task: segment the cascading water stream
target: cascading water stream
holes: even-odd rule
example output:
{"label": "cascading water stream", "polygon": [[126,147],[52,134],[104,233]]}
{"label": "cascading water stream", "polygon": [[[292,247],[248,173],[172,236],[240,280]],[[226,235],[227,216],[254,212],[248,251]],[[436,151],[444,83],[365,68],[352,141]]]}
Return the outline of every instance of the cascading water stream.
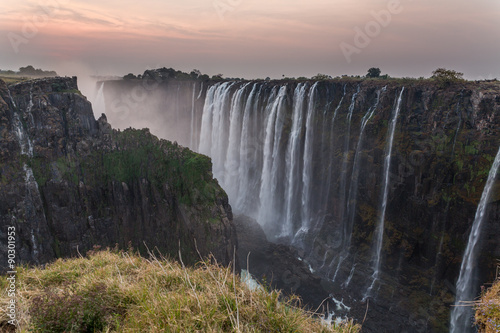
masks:
{"label": "cascading water stream", "polygon": [[[334,134],[335,121],[339,110],[346,94],[346,83],[343,86],[343,93],[341,98],[337,106],[334,111],[331,122],[330,127],[330,138],[328,143],[329,145],[328,162],[328,166],[327,170],[329,170],[326,183],[325,190],[324,194],[322,195],[323,199],[321,206],[323,211],[327,211],[331,201],[331,187],[333,172],[334,151],[335,133]],[[327,214],[323,213],[322,217],[317,221],[321,224],[315,227],[316,230],[321,230],[324,224]],[[325,264],[325,257],[322,264],[321,269]]]}
{"label": "cascading water stream", "polygon": [[246,91],[246,89],[250,84],[249,82],[238,89],[232,100],[229,118],[230,118],[229,129],[229,139],[228,148],[224,164],[225,174],[225,180],[226,190],[230,198],[235,198],[238,196],[239,186],[239,174],[238,174],[240,162],[240,154],[241,136],[242,130],[241,125],[242,114],[244,113],[245,101],[243,98]]}
{"label": "cascading water stream", "polygon": [[297,185],[297,181],[299,173],[299,165],[300,158],[299,154],[300,138],[302,127],[302,122],[304,103],[307,91],[307,84],[301,82],[296,88],[294,94],[294,102],[292,118],[292,125],[289,142],[286,154],[286,164],[288,167],[286,171],[286,194],[285,209],[286,209],[284,221],[280,237],[292,237],[293,235],[294,224],[296,208]]}
{"label": "cascading water stream", "polygon": [[381,256],[385,222],[385,216],[388,197],[389,181],[389,175],[394,135],[401,104],[404,87],[403,87],[399,95],[392,120],[388,131],[389,133],[389,140],[386,146],[386,152],[384,160],[384,164],[382,192],[382,198],[379,214],[379,220],[376,228],[374,237],[375,239],[373,260],[374,262],[373,269],[372,282],[365,294],[364,298],[369,297],[373,287],[379,276],[381,263]]}
{"label": "cascading water stream", "polygon": [[313,120],[315,111],[316,94],[317,82],[310,88],[309,94],[306,120],[305,135],[305,143],[303,159],[302,186],[302,196],[301,201],[302,205],[301,216],[301,224],[300,228],[296,233],[294,237],[294,241],[307,233],[310,227],[311,217],[310,207],[312,176],[313,152],[314,131],[315,131]]}
{"label": "cascading water stream", "polygon": [[277,97],[271,107],[271,111],[266,123],[264,146],[264,161],[263,170],[261,178],[261,187],[259,193],[259,212],[258,219],[265,225],[277,218],[276,207],[274,203],[275,194],[275,183],[273,180],[273,170],[278,162],[277,160],[277,154],[279,137],[277,137],[277,128],[280,121],[279,117],[280,111],[283,107],[283,102],[286,95],[286,86],[282,86],[279,91]]}
{"label": "cascading water stream", "polygon": [[192,149],[194,149],[193,145],[194,143],[194,129],[195,123],[194,125],[195,119],[195,97],[196,87],[196,83],[193,83],[192,92],[191,108],[190,135],[190,140],[189,147]]}
{"label": "cascading water stream", "polygon": [[455,301],[455,307],[452,308],[451,317],[450,333],[462,333],[471,331],[470,322],[470,318],[473,312],[471,306],[463,306],[462,302],[473,301],[476,295],[478,289],[473,280],[476,273],[477,258],[480,249],[479,238],[480,240],[487,205],[492,192],[493,187],[500,164],[500,147],[496,156],[490,171],[477,209],[466,249],[464,253],[459,276],[456,286],[457,291]]}
{"label": "cascading water stream", "polygon": [[[33,145],[29,136],[22,124],[21,119],[22,116],[9,90],[8,89],[8,94],[15,109],[14,114],[14,125],[15,127],[14,131],[17,137],[21,152],[21,155],[25,155],[29,158],[33,158]],[[30,202],[30,206],[35,206],[36,201],[40,207],[41,205],[41,198],[37,182],[34,177],[32,169],[25,163],[23,163],[23,170],[25,175],[24,180],[26,191],[26,200]],[[31,236],[33,258],[38,264],[38,258],[42,245],[37,242],[34,236],[35,231],[33,228],[31,231],[32,238]],[[33,120],[32,109],[34,105],[33,100],[33,83],[30,90],[30,96],[28,104],[25,111],[29,116],[31,121],[31,126],[35,125]],[[33,210],[27,209],[25,218],[29,220],[36,220],[36,214]],[[43,218],[45,219],[45,214],[42,209]]]}
{"label": "cascading water stream", "polygon": [[105,113],[105,107],[104,90],[104,86],[105,82],[102,82],[95,96],[95,102],[93,106],[93,108],[94,114],[98,115],[102,113]]}
{"label": "cascading water stream", "polygon": [[252,89],[246,103],[244,110],[243,115],[239,154],[239,165],[238,170],[239,184],[239,188],[236,203],[236,209],[243,212],[247,210],[251,204],[255,204],[250,198],[252,195],[251,187],[254,185],[251,179],[251,171],[255,166],[256,162],[253,155],[257,149],[251,125],[254,117],[256,117],[257,110],[256,109],[259,96],[259,86],[254,83]]}
{"label": "cascading water stream", "polygon": [[[347,171],[350,141],[351,124],[352,116],[354,110],[356,98],[360,90],[360,86],[358,85],[356,93],[353,94],[350,105],[348,110],[347,119],[347,130],[345,136],[344,142],[343,157],[340,175],[341,176],[340,185],[340,189],[339,198],[341,198],[341,202],[340,206],[341,212],[340,217],[340,221],[344,221],[345,213],[346,194],[347,188]],[[346,236],[344,233],[343,240],[345,240]]]}
{"label": "cascading water stream", "polygon": [[[346,119],[347,123],[347,130],[345,135],[341,168],[340,175],[340,180],[339,195],[340,201],[338,205],[341,214],[338,214],[340,223],[344,224],[343,223],[345,219],[345,209],[347,186],[347,170],[348,164],[349,148],[351,124],[352,115],[354,110],[356,98],[359,93],[360,89],[360,85],[358,85],[357,90],[352,96]],[[330,267],[333,267],[335,261],[338,260],[337,265],[338,268],[339,264],[341,256],[339,255],[334,257],[330,264]],[[342,231],[342,242],[345,240],[345,236]],[[336,275],[335,274],[332,280],[335,281]]]}
{"label": "cascading water stream", "polygon": [[[375,103],[368,110],[362,119],[359,137],[356,147],[355,154],[351,176],[351,180],[348,191],[346,204],[347,220],[343,222],[344,232],[343,231],[344,239],[342,250],[333,279],[335,281],[339,269],[346,258],[349,254],[356,207],[359,180],[360,164],[363,140],[366,126],[374,114],[378,106],[380,99],[380,94],[386,90],[384,86],[381,90],[377,91],[377,97]],[[344,284],[346,287],[352,276],[352,274]]]}

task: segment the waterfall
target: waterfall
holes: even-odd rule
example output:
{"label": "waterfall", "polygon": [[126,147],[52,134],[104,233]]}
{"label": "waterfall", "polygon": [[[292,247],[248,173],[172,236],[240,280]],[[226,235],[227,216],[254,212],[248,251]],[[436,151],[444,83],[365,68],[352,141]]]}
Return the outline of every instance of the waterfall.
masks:
{"label": "waterfall", "polygon": [[276,226],[270,225],[280,220],[284,209],[284,203],[282,199],[284,195],[284,185],[283,187],[284,180],[282,177],[282,171],[284,167],[280,146],[281,139],[285,123],[286,110],[285,105],[286,97],[286,86],[283,86],[279,91],[284,95],[279,95],[280,101],[279,101],[274,129],[274,136],[272,152],[272,161],[270,191],[268,194],[272,199],[268,202],[261,201],[261,207],[268,207],[267,210],[270,210],[273,214],[268,216],[268,219],[262,222],[268,225],[267,229],[275,229],[272,234],[276,233]]}
{"label": "waterfall", "polygon": [[[326,187],[323,197],[324,199],[322,203],[322,209],[326,212],[331,201],[331,186],[332,178],[334,171],[332,166],[334,158],[334,147],[335,135],[334,130],[336,117],[346,94],[346,83],[343,86],[343,93],[341,98],[337,106],[334,111],[331,122],[330,127],[329,153],[328,156],[328,169],[329,171],[327,176]],[[320,221],[321,221],[321,225],[316,227],[317,230],[320,230],[324,223],[327,214],[323,214],[323,216]],[[323,261],[323,265],[325,264]]]}
{"label": "waterfall", "polygon": [[196,83],[193,83],[192,91],[191,110],[190,129],[190,140],[189,147],[192,149],[194,149],[193,142],[194,144],[194,134],[195,110],[195,97],[196,87]]}
{"label": "waterfall", "polygon": [[246,211],[251,211],[250,207],[256,204],[252,199],[253,195],[253,187],[256,186],[252,177],[252,169],[256,167],[256,156],[254,155],[258,149],[258,143],[255,139],[253,120],[257,115],[257,101],[260,96],[258,84],[254,84],[250,93],[247,99],[243,114],[240,145],[239,152],[239,165],[238,169],[239,185],[237,198],[235,206],[237,211],[245,212]]}
{"label": "waterfall", "polygon": [[365,298],[369,296],[374,285],[379,276],[379,274],[381,263],[381,254],[382,250],[385,221],[385,215],[388,197],[389,179],[389,175],[394,135],[401,104],[404,87],[403,87],[400,92],[391,122],[388,130],[389,134],[389,140],[386,146],[386,152],[384,160],[384,164],[382,192],[382,197],[379,215],[379,220],[374,235],[375,239],[374,258],[374,263],[373,267],[374,271],[372,277],[372,282],[365,294]]}
{"label": "waterfall", "polygon": [[480,247],[478,243],[480,238],[486,209],[500,164],[500,147],[491,168],[477,209],[466,249],[464,253],[459,276],[456,286],[457,294],[456,292],[455,307],[452,309],[450,331],[453,333],[471,332],[469,319],[473,312],[471,307],[467,306],[461,306],[463,301],[473,301],[477,291],[477,286],[474,285],[474,277],[476,273],[475,267],[477,263],[477,258]]}
{"label": "waterfall", "polygon": [[294,223],[296,218],[297,198],[297,185],[299,177],[300,141],[300,137],[302,130],[302,121],[305,97],[307,90],[307,84],[303,83],[299,83],[296,88],[294,94],[294,102],[292,118],[292,126],[286,154],[286,183],[285,220],[282,227],[281,237],[290,237],[293,235]]}
{"label": "waterfall", "polygon": [[[38,184],[35,179],[32,169],[25,164],[23,164],[23,168],[25,175],[26,199],[31,204],[27,206],[25,202],[26,207],[30,207],[42,206],[42,201],[39,189]],[[31,228],[31,242],[33,258],[38,264],[38,256],[43,247],[43,243],[38,243],[34,234],[35,230]],[[36,212],[31,209],[26,209],[26,217],[28,221],[37,221]],[[46,220],[45,213],[42,209],[42,215],[44,220]],[[38,235],[39,230],[36,230]]]}
{"label": "waterfall", "polygon": [[359,180],[360,164],[360,160],[365,129],[367,124],[373,116],[378,106],[381,92],[385,91],[387,87],[383,87],[381,90],[377,91],[377,96],[374,105],[370,107],[362,119],[360,132],[356,148],[350,185],[347,198],[348,198],[346,207],[347,215],[347,223],[344,223],[344,244],[343,246],[347,251],[350,246],[351,238],[356,206],[357,193]]}
{"label": "waterfall", "polygon": [[315,129],[313,121],[316,101],[316,90],[318,83],[317,81],[311,88],[309,92],[308,104],[306,120],[305,135],[305,143],[303,159],[302,186],[302,196],[301,201],[302,205],[301,218],[301,226],[295,235],[294,239],[307,233],[310,227],[311,217],[310,209],[312,177],[313,151],[313,141]]}
{"label": "waterfall", "polygon": [[[360,89],[360,85],[358,85],[357,90],[352,96],[350,105],[348,109],[347,119],[347,130],[345,135],[343,151],[341,168],[340,173],[340,179],[339,194],[340,202],[338,205],[340,212],[338,215],[338,221],[344,225],[345,217],[346,190],[347,184],[347,170],[348,164],[349,148],[351,124],[352,115],[354,110],[356,98],[359,93]],[[334,281],[342,260],[342,254],[334,257],[330,264],[330,268],[338,258],[337,267],[334,276],[332,280]],[[345,240],[346,235],[342,231],[342,244]],[[337,111],[336,109],[335,114],[336,116]],[[333,141],[332,144],[333,147]]]}
{"label": "waterfall", "polygon": [[[24,128],[21,119],[22,116],[20,115],[19,110],[15,110],[14,115],[14,120],[13,122],[15,127],[14,132],[18,140],[18,141],[22,155],[26,155],[32,158],[33,154],[33,146],[28,134]],[[32,97],[33,99],[32,93],[30,93],[30,100],[27,107],[26,111],[30,113],[31,117],[31,111],[33,104]],[[17,108],[15,103],[9,91],[9,96],[12,102],[13,106]]]}
{"label": "waterfall", "polygon": [[[343,155],[342,164],[340,174],[340,189],[339,198],[342,200],[339,206],[341,211],[340,216],[340,221],[343,222],[345,217],[346,190],[347,184],[347,171],[350,141],[351,122],[356,98],[360,90],[360,86],[358,85],[356,93],[352,94],[351,103],[348,110],[347,119],[347,130],[345,134]],[[343,233],[343,243],[345,240],[347,235]]]}
{"label": "waterfall", "polygon": [[250,83],[247,83],[239,89],[232,99],[229,119],[230,117],[229,130],[229,143],[225,161],[224,163],[225,177],[225,188],[230,198],[237,198],[239,189],[239,173],[238,175],[240,160],[240,150],[242,125],[241,122],[245,104],[244,95]]}
{"label": "waterfall", "polygon": [[258,220],[265,225],[278,218],[278,213],[276,210],[275,198],[276,184],[273,175],[273,170],[279,170],[277,157],[278,143],[280,134],[278,130],[279,122],[278,116],[283,108],[283,104],[286,94],[286,86],[282,86],[279,91],[277,97],[271,107],[271,110],[266,122],[266,126],[264,144],[264,162],[261,180],[261,185],[259,193],[259,209]]}
{"label": "waterfall", "polygon": [[229,93],[231,88],[235,82],[226,82],[212,86],[207,93],[202,118],[202,124],[200,137],[199,152],[207,155],[212,158],[214,168],[213,172],[222,184],[224,181],[224,170],[225,148],[228,144],[227,137],[225,139],[226,128],[224,120],[226,106],[229,104],[230,95]]}
{"label": "waterfall", "polygon": [[[342,250],[333,279],[334,281],[343,262],[349,254],[356,207],[359,180],[360,164],[363,140],[366,126],[371,118],[372,118],[378,106],[380,99],[380,94],[386,90],[384,86],[381,90],[377,91],[377,95],[375,103],[367,111],[363,118],[362,117],[360,132],[357,143],[351,176],[351,180],[347,197],[346,207],[347,217],[343,224],[344,232],[343,231],[344,239]],[[352,278],[352,272],[349,278],[343,285],[347,286]]]}
{"label": "waterfall", "polygon": [[99,115],[103,113],[105,113],[105,105],[104,90],[104,86],[105,82],[103,81],[100,85],[98,90],[97,91],[94,104],[93,107],[94,114]]}
{"label": "waterfall", "polygon": [[[25,208],[25,217],[27,221],[39,221],[35,207],[42,207],[42,201],[38,186],[32,170],[25,161],[23,164],[24,182],[26,193],[26,197],[23,204]],[[33,158],[34,152],[33,145],[28,133],[24,127],[21,120],[22,118],[21,110],[17,109],[17,106],[9,90],[8,93],[15,110],[13,116],[14,132],[20,147],[21,153],[29,158]],[[38,256],[42,248],[42,244],[38,244],[34,235],[37,230],[31,229],[31,242],[33,259],[38,263]],[[32,128],[35,125],[32,113],[33,105],[33,83],[30,89],[30,95],[28,104],[26,105],[25,114],[30,118]],[[43,220],[45,218],[45,214],[42,209]]]}

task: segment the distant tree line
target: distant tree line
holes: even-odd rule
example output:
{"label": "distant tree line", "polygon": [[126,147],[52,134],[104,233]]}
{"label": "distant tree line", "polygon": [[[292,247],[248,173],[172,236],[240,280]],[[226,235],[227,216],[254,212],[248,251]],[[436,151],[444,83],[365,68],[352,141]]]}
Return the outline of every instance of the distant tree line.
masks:
{"label": "distant tree line", "polygon": [[211,77],[206,74],[202,74],[200,70],[194,69],[189,73],[188,73],[170,68],[163,67],[158,69],[146,70],[143,74],[135,75],[133,73],[129,73],[122,78],[126,80],[143,79],[147,79],[166,80],[170,79],[181,80],[193,80],[206,81],[213,80],[211,81],[234,80],[243,80],[239,78],[223,78],[223,74],[218,74]]}
{"label": "distant tree line", "polygon": [[28,66],[19,68],[19,71],[7,70],[0,70],[0,74],[5,75],[9,75],[28,76],[49,77],[58,76],[58,74],[54,71],[48,71],[40,69],[35,69],[32,65],[28,65]]}
{"label": "distant tree line", "polygon": [[[179,80],[220,81],[229,80],[233,81],[246,80],[241,78],[226,78],[221,74],[210,76],[206,74],[202,74],[200,70],[194,69],[189,73],[178,70],[163,67],[163,68],[147,70],[142,74],[136,75],[129,73],[122,78],[126,80],[143,79],[168,80],[171,79]],[[388,74],[381,74],[380,68],[374,67],[370,67],[365,76],[355,75],[344,75],[333,78],[331,75],[319,73],[309,78],[303,76],[296,78],[292,77],[288,77],[283,74],[281,80],[286,81],[305,81],[309,80],[318,81],[346,78],[363,79],[363,78],[372,79],[398,79],[390,77]],[[433,75],[428,79],[435,81],[441,86],[444,87],[464,81],[462,73],[452,70],[448,70],[443,68],[439,68],[432,72]],[[401,80],[427,80],[424,77],[414,78],[405,77]],[[264,79],[256,79],[261,80],[270,81],[269,76]]]}

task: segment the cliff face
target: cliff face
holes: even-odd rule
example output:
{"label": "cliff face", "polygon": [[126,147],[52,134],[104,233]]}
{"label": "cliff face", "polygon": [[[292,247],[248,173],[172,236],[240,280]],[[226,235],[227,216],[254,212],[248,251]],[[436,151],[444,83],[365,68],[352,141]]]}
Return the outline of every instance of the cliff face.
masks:
{"label": "cliff face", "polygon": [[[103,114],[96,122],[90,103],[78,92],[76,78],[54,78],[24,82],[8,87],[0,80],[0,173],[0,238],[6,239],[7,225],[16,227],[16,240],[17,262],[45,263],[56,257],[83,254],[95,245],[125,248],[129,246],[145,251],[146,247],[176,257],[180,246],[184,262],[192,263],[199,259],[194,243],[204,257],[211,252],[220,263],[227,264],[232,260],[236,241],[231,211],[227,196],[212,176],[210,159],[170,142],[158,139],[146,130],[113,131]],[[6,258],[6,246],[0,248],[1,258]]]}
{"label": "cliff face", "polygon": [[[405,80],[349,80],[313,82],[279,81],[193,82],[137,80],[106,82],[103,89],[108,114],[112,122],[123,120],[124,113],[135,122],[134,106],[140,104],[150,118],[163,124],[156,129],[158,135],[181,142],[212,157],[215,176],[227,192],[234,212],[252,217],[261,225],[269,239],[294,247],[315,273],[329,283],[326,290],[352,308],[349,315],[362,320],[369,300],[369,311],[364,326],[366,331],[448,331],[450,308],[455,298],[455,287],[480,198],[500,143],[500,85],[496,82],[469,82],[444,88],[431,81]],[[477,288],[495,273],[495,258],[500,258],[500,186],[497,178],[486,212],[477,251],[474,284]],[[282,274],[284,280],[301,282],[301,274]]]}

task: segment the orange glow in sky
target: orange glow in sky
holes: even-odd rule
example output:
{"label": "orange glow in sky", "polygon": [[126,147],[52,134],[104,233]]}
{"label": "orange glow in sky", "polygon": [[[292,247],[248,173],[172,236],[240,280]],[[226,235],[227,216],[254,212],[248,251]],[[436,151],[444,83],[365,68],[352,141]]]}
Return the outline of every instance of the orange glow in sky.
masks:
{"label": "orange glow in sky", "polygon": [[126,0],[37,0],[3,0],[0,4],[0,69],[15,69],[29,64],[55,70],[65,62],[76,63],[95,74],[111,74],[142,73],[145,69],[164,66],[189,71],[195,67],[208,75],[223,73],[227,76],[254,78],[258,77],[307,76],[323,73],[334,76],[345,74],[363,75],[369,67],[380,67],[382,72],[394,76],[427,76],[439,66],[463,71],[468,78],[485,78],[500,77],[500,25],[500,2],[496,0],[478,0],[474,2],[461,0],[312,0],[307,2],[295,0],[194,0],[177,1],[153,0],[134,1]]}

